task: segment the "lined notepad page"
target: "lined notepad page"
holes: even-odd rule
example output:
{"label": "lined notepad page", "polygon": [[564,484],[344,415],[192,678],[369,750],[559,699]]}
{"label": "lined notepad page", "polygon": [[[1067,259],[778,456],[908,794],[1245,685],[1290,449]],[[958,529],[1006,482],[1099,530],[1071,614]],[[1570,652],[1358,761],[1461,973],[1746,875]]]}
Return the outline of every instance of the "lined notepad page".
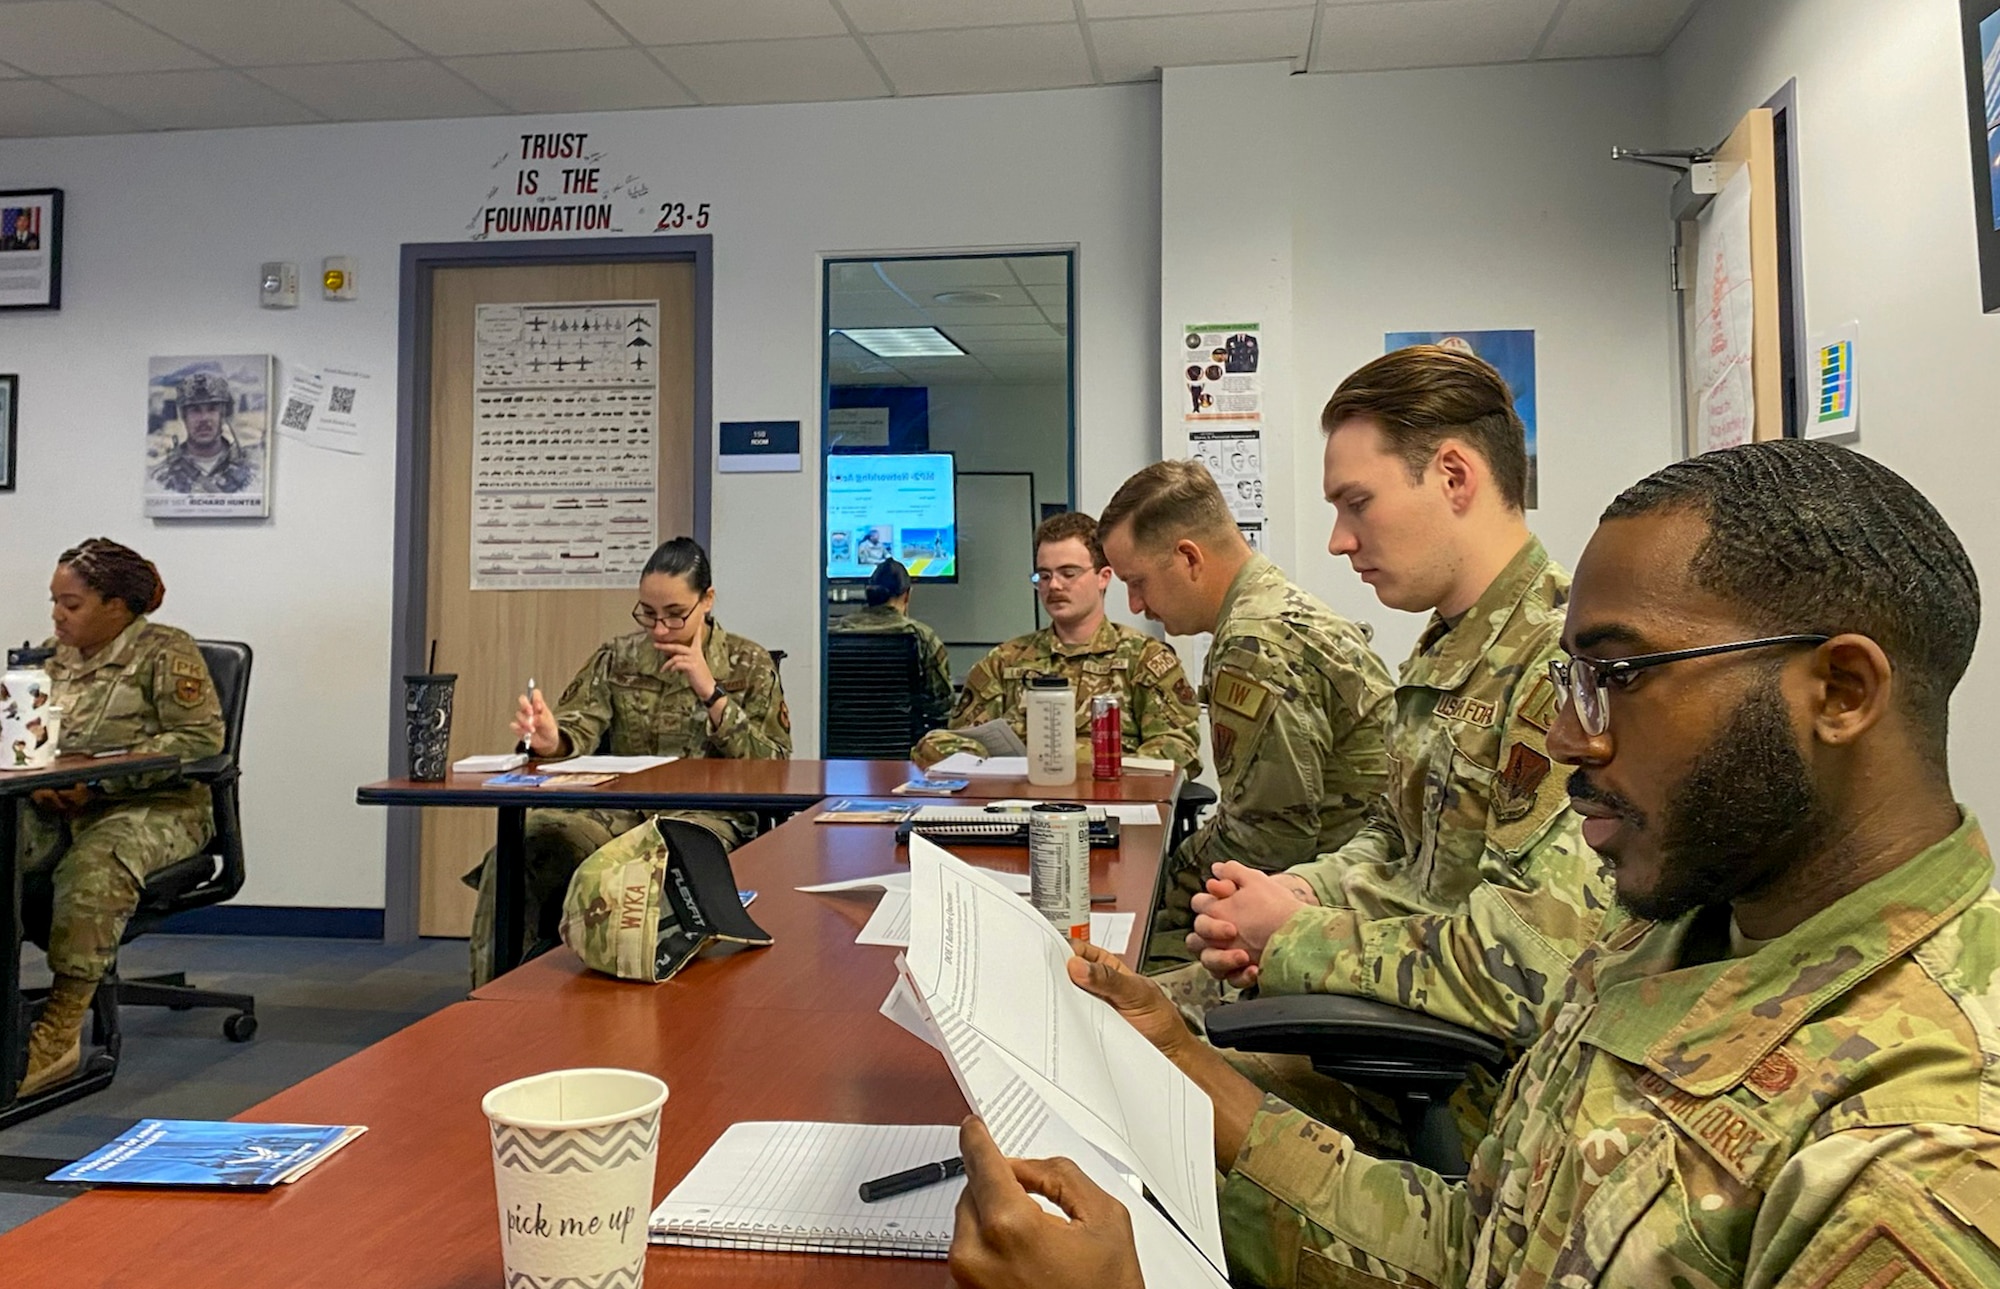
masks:
{"label": "lined notepad page", "polygon": [[965,1182],[960,1177],[875,1204],[859,1200],[860,1183],[958,1154],[958,1129],[952,1125],[866,1125],[795,1122],[748,1122],[732,1125],[653,1212],[648,1226],[652,1242],[699,1247],[869,1254],[943,1258],[949,1250],[955,1206]]}

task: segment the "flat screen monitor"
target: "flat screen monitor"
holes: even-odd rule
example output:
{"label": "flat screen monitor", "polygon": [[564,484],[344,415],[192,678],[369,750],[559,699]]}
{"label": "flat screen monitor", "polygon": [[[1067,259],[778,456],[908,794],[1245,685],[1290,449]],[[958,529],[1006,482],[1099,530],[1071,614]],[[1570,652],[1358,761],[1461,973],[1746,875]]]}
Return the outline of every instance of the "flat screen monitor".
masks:
{"label": "flat screen monitor", "polygon": [[826,458],[826,525],[827,579],[841,582],[866,581],[883,559],[899,558],[915,581],[955,582],[957,577],[955,473],[951,453],[833,453]]}

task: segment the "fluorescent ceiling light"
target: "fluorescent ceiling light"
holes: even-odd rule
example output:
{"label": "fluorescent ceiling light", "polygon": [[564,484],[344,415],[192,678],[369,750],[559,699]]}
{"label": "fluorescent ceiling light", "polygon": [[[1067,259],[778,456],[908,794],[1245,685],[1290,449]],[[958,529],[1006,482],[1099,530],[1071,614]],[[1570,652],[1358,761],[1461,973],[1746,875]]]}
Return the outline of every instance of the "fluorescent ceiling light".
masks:
{"label": "fluorescent ceiling light", "polygon": [[834,330],[873,354],[886,358],[929,356],[962,356],[965,352],[935,327],[909,327],[905,328],[838,328]]}

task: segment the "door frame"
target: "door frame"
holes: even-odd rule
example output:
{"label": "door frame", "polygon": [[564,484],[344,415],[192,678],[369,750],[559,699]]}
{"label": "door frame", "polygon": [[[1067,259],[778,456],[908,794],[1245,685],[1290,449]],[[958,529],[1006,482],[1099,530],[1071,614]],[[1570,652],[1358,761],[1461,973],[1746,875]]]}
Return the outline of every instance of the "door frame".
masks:
{"label": "door frame", "polygon": [[[405,243],[400,258],[395,523],[387,762],[395,775],[407,774],[407,749],[403,731],[401,676],[426,666],[429,538],[432,271],[441,268],[556,266],[641,262],[685,262],[694,265],[693,338],[693,536],[705,546],[709,543],[713,438],[711,395],[713,247],[711,234],[500,242]],[[389,809],[386,840],[383,939],[391,944],[417,940],[420,897],[420,817],[415,809]]]}

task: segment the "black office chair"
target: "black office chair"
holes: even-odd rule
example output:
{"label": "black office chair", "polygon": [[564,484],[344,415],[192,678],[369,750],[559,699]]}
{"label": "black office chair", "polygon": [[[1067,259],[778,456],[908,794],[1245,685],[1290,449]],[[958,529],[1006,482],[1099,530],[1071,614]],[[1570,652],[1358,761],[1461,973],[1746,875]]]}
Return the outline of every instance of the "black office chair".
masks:
{"label": "black office chair", "polygon": [[[183,768],[184,778],[207,785],[212,795],[215,835],[203,850],[148,877],[139,908],[127,926],[120,943],[129,943],[174,915],[230,900],[241,890],[245,876],[238,795],[239,755],[252,661],[251,647],[242,642],[197,640],[217,692],[226,728],[223,752]],[[222,1031],[231,1041],[246,1042],[257,1032],[254,996],[193,988],[181,972],[117,980],[116,1003],[121,1006],[163,1006],[179,1011],[198,1007],[228,1009]]]}
{"label": "black office chair", "polygon": [[917,695],[922,684],[916,636],[908,633],[835,633],[827,636],[827,721],[824,741],[826,758],[905,760],[928,727]]}
{"label": "black office chair", "polygon": [[1247,999],[1213,1009],[1206,1017],[1207,1034],[1212,1045],[1240,1050],[1306,1056],[1317,1072],[1389,1097],[1396,1103],[1412,1160],[1451,1180],[1462,1179],[1468,1171],[1462,1141],[1448,1106],[1452,1094],[1477,1064],[1502,1077],[1512,1062],[1502,1043],[1487,1035],[1419,1013],[1370,999],[1324,994]]}
{"label": "black office chair", "polygon": [[1217,804],[1219,798],[1215,790],[1192,779],[1182,782],[1174,805],[1168,849],[1170,853],[1198,829],[1207,810]]}

